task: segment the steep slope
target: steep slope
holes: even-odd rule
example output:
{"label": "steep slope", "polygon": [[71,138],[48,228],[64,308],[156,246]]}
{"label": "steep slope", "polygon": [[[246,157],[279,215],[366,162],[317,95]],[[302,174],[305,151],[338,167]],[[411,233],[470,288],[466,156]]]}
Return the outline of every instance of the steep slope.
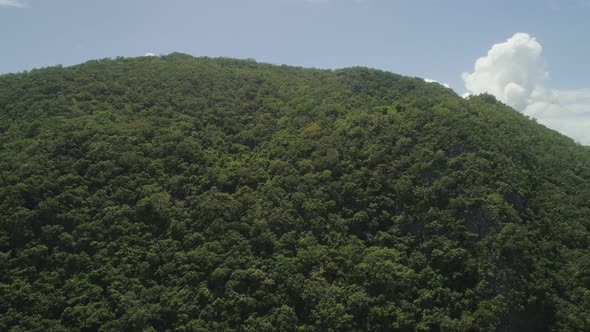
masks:
{"label": "steep slope", "polygon": [[163,57],[93,61],[68,68],[55,67],[0,77],[0,330],[239,330],[243,331],[300,330],[589,330],[590,326],[590,150],[538,124],[485,94],[465,101],[449,89],[417,79],[364,68],[330,71],[259,64],[253,61],[200,58],[173,54]]}

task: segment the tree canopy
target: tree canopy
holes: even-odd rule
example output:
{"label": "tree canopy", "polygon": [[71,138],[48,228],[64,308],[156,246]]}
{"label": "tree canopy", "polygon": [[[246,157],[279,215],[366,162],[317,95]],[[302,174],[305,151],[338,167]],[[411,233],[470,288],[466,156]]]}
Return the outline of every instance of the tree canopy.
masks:
{"label": "tree canopy", "polygon": [[54,67],[0,77],[0,331],[276,331],[437,331],[550,330],[575,331],[590,330],[590,151],[486,95],[464,99],[440,85],[367,68],[324,70],[262,64],[249,60],[198,58],[176,53],[167,56],[97,60],[66,68]]}

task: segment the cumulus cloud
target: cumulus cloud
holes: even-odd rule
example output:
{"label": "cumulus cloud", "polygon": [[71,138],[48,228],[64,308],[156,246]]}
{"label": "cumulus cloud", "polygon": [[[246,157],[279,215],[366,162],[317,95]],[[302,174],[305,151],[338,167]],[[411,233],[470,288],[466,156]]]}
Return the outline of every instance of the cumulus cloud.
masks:
{"label": "cumulus cloud", "polygon": [[542,47],[536,39],[525,33],[517,33],[505,42],[493,45],[486,56],[480,58],[475,62],[474,72],[461,74],[466,88],[471,94],[489,93],[517,109],[522,110],[526,107],[528,100],[535,89],[541,86],[547,75],[545,62],[542,56]]}
{"label": "cumulus cloud", "polygon": [[0,7],[3,6],[8,7],[27,8],[31,7],[28,4],[18,0],[0,0]]}
{"label": "cumulus cloud", "polygon": [[489,93],[519,111],[536,119],[541,123],[568,136],[585,145],[590,145],[590,89],[566,90],[552,90],[544,87],[544,83],[549,76],[545,59],[542,54],[543,47],[535,38],[525,33],[517,33],[506,41],[492,46],[486,55],[476,60],[473,73],[462,73],[467,95],[472,94]]}
{"label": "cumulus cloud", "polygon": [[145,56],[148,57],[154,57],[157,55],[154,53],[146,53]]}
{"label": "cumulus cloud", "polygon": [[536,119],[541,123],[549,127],[575,139],[582,144],[590,146],[590,89],[562,90],[553,90],[539,89],[534,92],[529,101],[529,103],[523,111],[523,113]]}
{"label": "cumulus cloud", "polygon": [[441,83],[433,79],[428,78],[424,78],[424,81],[428,83],[436,83],[442,85],[447,88],[450,88],[450,85],[447,83]]}

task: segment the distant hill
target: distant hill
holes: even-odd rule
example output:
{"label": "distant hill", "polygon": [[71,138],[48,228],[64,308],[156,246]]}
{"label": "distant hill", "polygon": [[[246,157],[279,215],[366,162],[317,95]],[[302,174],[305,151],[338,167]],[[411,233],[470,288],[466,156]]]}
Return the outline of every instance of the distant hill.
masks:
{"label": "distant hill", "polygon": [[367,68],[350,68],[332,71],[260,64],[252,60],[197,58],[177,53],[166,56],[92,61],[68,68],[54,67],[0,76],[0,330],[5,331],[426,331],[589,331],[590,325],[590,151],[486,95],[464,99],[440,85]]}

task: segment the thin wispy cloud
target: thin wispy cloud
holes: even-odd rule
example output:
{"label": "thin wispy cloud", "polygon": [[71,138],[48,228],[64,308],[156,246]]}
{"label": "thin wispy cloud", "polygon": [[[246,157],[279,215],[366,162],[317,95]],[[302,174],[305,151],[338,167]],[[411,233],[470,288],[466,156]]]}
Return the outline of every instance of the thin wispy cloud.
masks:
{"label": "thin wispy cloud", "polygon": [[493,45],[486,55],[476,60],[473,73],[463,73],[462,77],[464,81],[466,90],[471,94],[490,93],[502,101],[550,128],[558,131],[585,145],[590,145],[590,89],[565,90],[547,89],[544,84],[549,76],[545,59],[542,54],[542,45],[533,37],[525,33],[518,33],[504,42]]}
{"label": "thin wispy cloud", "polygon": [[450,88],[450,85],[447,83],[442,83],[436,80],[428,78],[424,78],[424,81],[428,83],[434,83],[439,84],[447,88]]}
{"label": "thin wispy cloud", "polygon": [[0,0],[0,7],[8,7],[25,8],[29,8],[30,6],[26,3],[19,0]]}
{"label": "thin wispy cloud", "polygon": [[[303,0],[304,2],[312,4],[324,4],[337,2],[338,1],[326,0]],[[352,2],[358,4],[368,1],[366,0],[349,0],[349,2]],[[339,0],[341,1],[343,0]]]}

